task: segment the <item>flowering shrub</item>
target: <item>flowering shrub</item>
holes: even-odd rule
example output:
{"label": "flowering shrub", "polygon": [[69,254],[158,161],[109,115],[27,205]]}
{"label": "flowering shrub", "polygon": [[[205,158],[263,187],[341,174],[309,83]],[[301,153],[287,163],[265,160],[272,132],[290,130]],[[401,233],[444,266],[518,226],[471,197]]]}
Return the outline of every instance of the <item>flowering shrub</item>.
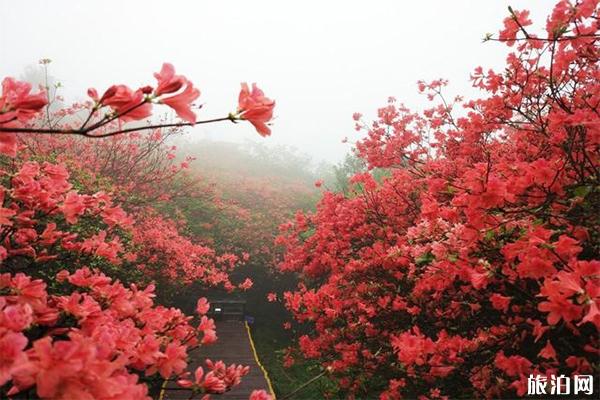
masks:
{"label": "flowering shrub", "polygon": [[[476,68],[471,82],[486,95],[470,102],[457,98],[450,103],[442,96],[443,80],[418,85],[437,104],[421,113],[412,113],[392,98],[368,128],[356,114],[357,128],[368,130],[365,138],[357,143],[357,153],[372,168],[384,169],[384,177],[376,181],[372,173],[360,173],[350,179],[355,189],[348,195],[325,192],[315,214],[299,214],[283,228],[279,241],[287,250],[280,269],[302,273],[304,281],[296,291],[284,293],[286,305],[298,321],[314,323],[314,332],[300,337],[299,348],[305,357],[321,360],[350,398],[378,395],[383,399],[407,398],[509,397],[525,395],[528,375],[598,375],[600,312],[599,208],[600,144],[598,41],[598,0],[559,1],[547,21],[544,35],[530,33],[528,12],[511,10],[498,39],[513,47],[502,73]],[[455,109],[461,106],[465,110],[457,115]]]}
{"label": "flowering shrub", "polygon": [[[272,111],[274,104],[240,103],[238,113],[214,120],[196,121],[192,103],[200,94],[190,81],[176,73],[170,64],[165,64],[157,77],[157,89],[148,86],[135,90],[123,85],[113,85],[100,97],[95,89],[88,90],[91,102],[58,111],[68,122],[54,124],[50,116],[42,121],[41,112],[48,102],[46,93],[31,93],[31,85],[8,78],[3,79],[0,101],[0,298],[0,395],[35,396],[51,399],[126,399],[148,398],[147,382],[157,377],[185,382],[188,351],[198,346],[212,343],[217,339],[214,322],[205,315],[209,307],[205,298],[198,301],[198,323],[175,308],[168,308],[154,304],[155,286],[149,279],[168,279],[188,283],[198,281],[208,285],[220,284],[232,290],[227,274],[239,260],[232,254],[217,255],[215,251],[180,234],[179,222],[162,216],[148,204],[175,194],[173,185],[164,193],[156,183],[167,183],[186,167],[187,160],[177,166],[163,160],[173,160],[172,151],[164,153],[162,128],[173,128],[211,122],[242,119],[259,107],[263,124],[267,123],[265,107]],[[237,385],[248,371],[246,367],[207,361],[209,372],[196,371],[195,393],[222,393]],[[168,105],[184,122],[127,127],[124,123],[149,118],[154,104]],[[108,138],[94,146],[77,138]],[[29,134],[50,135],[45,139],[30,139]],[[82,112],[88,114],[80,122],[75,117]],[[144,136],[138,132],[149,129],[151,133]],[[252,398],[265,398],[260,391]]]}
{"label": "flowering shrub", "polygon": [[100,273],[94,272],[87,268],[82,268],[71,274],[62,270],[55,278],[65,295],[49,295],[46,283],[39,279],[33,279],[22,273],[0,275],[2,318],[2,343],[3,365],[2,386],[12,380],[12,386],[7,394],[21,393],[35,385],[37,395],[42,398],[147,398],[147,389],[130,370],[144,371],[148,376],[157,372],[164,378],[182,373],[186,365],[186,348],[198,344],[198,334],[205,344],[214,338],[214,325],[201,324],[196,329],[189,324],[190,319],[176,309],[153,305],[153,285],[141,291],[133,284],[128,288]]}

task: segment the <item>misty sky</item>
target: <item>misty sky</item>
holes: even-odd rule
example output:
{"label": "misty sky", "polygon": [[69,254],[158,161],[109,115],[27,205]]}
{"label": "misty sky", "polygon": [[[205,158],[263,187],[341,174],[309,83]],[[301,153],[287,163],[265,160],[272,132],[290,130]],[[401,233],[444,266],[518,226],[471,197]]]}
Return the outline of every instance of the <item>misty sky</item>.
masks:
{"label": "misty sky", "polygon": [[228,123],[189,129],[189,135],[205,138],[232,140],[252,139],[293,146],[319,160],[338,161],[349,149],[351,144],[342,144],[342,138],[356,140],[360,135],[353,130],[352,114],[357,111],[371,117],[390,95],[414,108],[422,108],[427,101],[417,93],[416,81],[443,77],[450,80],[449,94],[474,94],[467,79],[474,66],[501,67],[506,53],[506,47],[497,43],[480,43],[485,33],[499,31],[510,4],[516,9],[529,8],[538,26],[542,25],[555,1],[498,0],[338,1],[172,1],[126,1],[0,0],[0,76],[21,76],[28,65],[35,65],[40,58],[52,58],[50,73],[65,86],[63,93],[69,102],[83,99],[87,88],[93,86],[101,92],[114,82],[133,86],[156,83],[152,75],[166,61],[173,63],[178,73],[185,75],[199,87],[204,108],[198,113],[199,118],[223,116],[235,110],[240,81],[256,82],[277,104],[273,136],[261,139],[248,124],[235,127]]}

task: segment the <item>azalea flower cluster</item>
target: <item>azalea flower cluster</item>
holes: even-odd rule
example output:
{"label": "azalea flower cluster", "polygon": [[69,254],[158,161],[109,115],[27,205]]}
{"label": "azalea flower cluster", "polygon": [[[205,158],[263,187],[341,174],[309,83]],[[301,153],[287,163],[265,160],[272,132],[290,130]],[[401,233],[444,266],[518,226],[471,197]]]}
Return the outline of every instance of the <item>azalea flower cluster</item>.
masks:
{"label": "azalea flower cluster", "polygon": [[[200,399],[207,400],[210,398],[210,393],[215,394],[220,394],[224,393],[232,387],[237,385],[241,382],[241,378],[249,372],[249,368],[234,364],[227,366],[221,361],[215,362],[207,358],[206,362],[207,372],[201,366],[196,369],[194,373],[194,380],[189,380],[189,373],[183,375],[183,378],[177,381],[178,385],[187,389],[191,389],[194,394],[199,393],[208,393]],[[255,390],[250,395],[249,400],[270,400],[273,398],[264,390]]]}
{"label": "azalea flower cluster", "polygon": [[[193,102],[200,96],[200,92],[188,79],[181,75],[176,75],[174,68],[170,63],[164,63],[160,72],[154,74],[158,83],[157,87],[145,86],[134,91],[125,85],[114,85],[107,89],[102,96],[98,96],[97,91],[92,88],[88,90],[88,94],[95,103],[94,110],[99,110],[106,107],[112,110],[108,118],[113,119],[118,118],[124,121],[140,120],[149,117],[152,113],[152,103],[164,104],[172,108],[181,119],[192,124],[196,124],[196,115],[192,110]],[[242,119],[250,121],[262,136],[270,136],[270,130],[265,124],[272,118],[275,102],[265,97],[263,92],[254,83],[250,92],[246,83],[242,83],[242,88],[240,92],[237,114],[233,119]]]}
{"label": "azalea flower cluster", "polygon": [[[149,286],[142,290],[131,284],[129,288],[99,272],[83,267],[71,274],[65,270],[57,274],[56,281],[68,295],[52,295],[48,293],[48,285],[40,279],[33,279],[22,273],[0,275],[0,343],[2,357],[0,386],[12,383],[6,395],[22,394],[32,388],[40,398],[63,399],[99,399],[120,398],[147,399],[147,386],[141,383],[138,375],[149,376],[159,373],[165,379],[184,372],[186,365],[187,349],[200,343],[207,344],[216,340],[213,322],[204,316],[196,329],[190,324],[192,317],[185,316],[180,310],[154,305],[154,286]],[[32,331],[38,331],[35,340],[31,338]]]}
{"label": "azalea flower cluster", "polygon": [[[149,135],[137,132],[149,129],[145,124],[123,129],[123,123],[149,117],[154,103],[168,104],[186,122],[170,126],[174,128],[197,123],[191,104],[200,94],[185,77],[177,75],[169,63],[156,75],[158,88],[145,87],[134,91],[124,85],[111,86],[101,97],[92,88],[88,92],[93,101],[60,110],[52,116],[40,117],[47,104],[47,93],[32,93],[31,84],[4,78],[0,100],[0,384],[0,396],[36,396],[49,399],[95,399],[148,398],[148,382],[185,379],[188,352],[198,346],[210,344],[217,340],[214,322],[206,316],[210,305],[204,298],[197,303],[198,323],[177,309],[155,304],[156,282],[198,283],[235,289],[227,274],[240,262],[234,254],[218,254],[212,249],[181,234],[183,222],[162,214],[150,205],[179,194],[175,181],[190,159],[175,164],[174,149],[164,143],[170,133],[161,131],[162,125],[152,125]],[[248,368],[211,363],[197,394],[221,393],[238,384]],[[79,136],[108,137],[95,144]],[[257,390],[253,398],[268,398],[267,394]],[[75,117],[82,112],[87,114],[82,123]],[[238,286],[248,288],[252,282],[246,281]],[[32,134],[51,134],[33,138]],[[206,380],[219,383],[211,386]]]}
{"label": "azalea flower cluster", "polygon": [[[108,137],[130,132],[135,132],[156,128],[191,126],[228,120],[234,122],[241,120],[247,120],[255,127],[260,135],[267,136],[271,133],[267,125],[273,117],[274,101],[266,97],[254,83],[250,92],[246,83],[242,83],[242,88],[239,95],[237,111],[229,114],[225,117],[200,121],[196,119],[194,102],[201,94],[185,76],[175,74],[175,69],[170,63],[164,63],[160,72],[154,74],[158,84],[156,88],[148,85],[134,90],[125,85],[112,85],[100,96],[95,88],[88,89],[88,95],[93,103],[86,118],[77,126],[67,124],[58,128],[54,127],[38,128],[21,125],[37,115],[48,102],[48,95],[43,92],[32,94],[30,83],[16,81],[12,78],[4,78],[2,85],[2,96],[0,100],[0,130],[3,134],[0,139],[0,154],[6,154],[12,157],[16,156],[16,139],[15,134],[20,132],[50,134],[55,133],[77,135],[89,137]],[[171,108],[183,122],[122,128],[121,123],[148,119],[152,114],[153,104],[164,104]],[[106,127],[111,127],[113,122],[119,122],[117,129],[106,131]],[[63,114],[72,114],[67,109]]]}
{"label": "azalea flower cluster", "polygon": [[[99,141],[89,140],[70,135],[47,135],[42,138],[37,135],[22,135],[19,139],[26,153],[33,155],[52,155],[54,162],[64,164],[76,180],[85,188],[92,187],[111,192],[114,199],[124,206],[127,210],[138,210],[146,206],[154,206],[158,203],[180,197],[199,195],[190,190],[195,185],[185,174],[194,158],[190,156],[179,159],[177,146],[166,143],[173,137],[182,134],[181,128],[168,130],[154,129],[145,133],[136,132],[112,136]],[[79,112],[93,106],[89,101],[78,106],[60,110],[52,114],[55,119],[71,118]],[[66,110],[70,114],[63,114]]]}
{"label": "azalea flower cluster", "polygon": [[[211,248],[193,242],[179,234],[177,225],[148,208],[131,215],[125,212],[121,206],[115,203],[110,195],[102,191],[91,194],[79,194],[69,181],[70,175],[65,165],[26,161],[12,175],[7,171],[2,175],[10,189],[2,191],[3,206],[0,210],[2,229],[5,240],[0,246],[0,257],[6,270],[18,270],[25,267],[31,270],[43,263],[46,271],[56,271],[66,253],[72,253],[90,263],[104,262],[108,265],[119,266],[130,265],[148,278],[162,278],[176,280],[182,283],[201,281],[211,285],[223,284],[229,289],[234,289],[226,273],[237,264],[238,258],[232,254],[217,255]],[[22,265],[28,259],[33,265]]]}
{"label": "azalea flower cluster", "polygon": [[284,226],[279,241],[287,250],[280,269],[301,273],[304,278],[297,291],[284,293],[284,301],[298,322],[313,324],[314,332],[300,337],[299,348],[304,357],[322,360],[348,397],[372,397],[377,392],[381,399],[478,397],[493,398],[526,395],[528,375],[598,375],[600,318],[599,198],[600,160],[600,92],[598,0],[560,1],[548,19],[545,35],[529,33],[527,12],[512,11],[498,40],[513,46],[503,73],[475,69],[472,83],[486,94],[472,102],[458,98],[448,101],[443,95],[444,80],[418,84],[435,104],[423,113],[413,113],[392,98],[369,127],[356,115],[358,130],[366,129],[366,137],[357,143],[357,154],[378,174],[360,172],[350,179],[355,190],[347,195],[325,191],[315,213],[301,214]]}
{"label": "azalea flower cluster", "polygon": [[208,359],[205,363],[210,371],[205,374],[203,367],[198,367],[194,374],[194,381],[187,379],[178,380],[178,384],[183,387],[213,393],[224,393],[229,387],[237,385],[241,382],[241,377],[245,375],[249,372],[249,367],[244,367],[233,364],[228,367],[221,361],[215,363]]}

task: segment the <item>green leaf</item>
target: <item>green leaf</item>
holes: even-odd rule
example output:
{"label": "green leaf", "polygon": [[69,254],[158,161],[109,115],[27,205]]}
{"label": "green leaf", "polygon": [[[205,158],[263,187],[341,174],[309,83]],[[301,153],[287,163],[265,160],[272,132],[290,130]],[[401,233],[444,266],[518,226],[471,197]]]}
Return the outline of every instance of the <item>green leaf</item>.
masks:
{"label": "green leaf", "polygon": [[430,252],[429,252],[420,256],[415,259],[415,263],[420,266],[428,264],[435,259],[434,255]]}
{"label": "green leaf", "polygon": [[575,196],[585,198],[592,190],[593,189],[591,185],[583,185],[585,186],[580,186],[576,188],[575,188],[573,192]]}

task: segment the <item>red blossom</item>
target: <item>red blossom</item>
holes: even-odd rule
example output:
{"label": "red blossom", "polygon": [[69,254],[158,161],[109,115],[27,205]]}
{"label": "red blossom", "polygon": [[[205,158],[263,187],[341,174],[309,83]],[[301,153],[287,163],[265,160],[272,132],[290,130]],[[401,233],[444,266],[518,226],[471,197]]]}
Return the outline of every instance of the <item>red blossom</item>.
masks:
{"label": "red blossom", "polygon": [[[85,109],[91,114],[85,125],[93,127],[94,133],[120,127],[120,122],[150,117],[152,101],[158,96],[178,112],[186,114],[197,92],[186,79],[183,92],[178,92],[181,79],[167,65],[157,77],[160,85],[155,94],[149,85],[134,91],[124,85],[112,85],[101,97],[93,88],[87,92],[94,102],[66,108],[48,116],[63,135],[40,136],[31,141],[28,134],[0,133],[0,153],[13,157],[0,173],[3,178],[0,188],[0,223],[5,233],[0,249],[3,272],[0,279],[0,396],[31,396],[43,398],[148,399],[148,389],[141,377],[159,374],[166,379],[178,379],[187,367],[189,348],[212,343],[217,340],[214,321],[204,316],[210,307],[206,299],[199,299],[196,310],[201,316],[198,326],[192,326],[192,319],[179,310],[155,304],[153,279],[184,285],[196,282],[209,286],[218,285],[233,289],[228,273],[240,260],[233,254],[221,253],[186,236],[181,221],[158,213],[148,204],[172,197],[172,186],[165,185],[184,168],[166,157],[175,150],[163,145],[164,133],[117,135],[102,141],[73,140],[73,122],[59,122],[65,117]],[[3,128],[41,126],[48,121],[32,120],[46,103],[46,93],[30,94],[31,85],[6,78],[0,100],[0,123]],[[226,367],[217,361],[203,379],[203,389],[221,392],[238,384],[249,368],[236,365]],[[102,107],[111,107],[112,113],[99,115]],[[118,275],[120,280],[113,279],[99,270]],[[25,264],[30,265],[26,272],[19,272]],[[252,284],[248,281],[241,285],[247,288]]]}
{"label": "red blossom", "polygon": [[518,11],[520,10],[512,11],[512,15],[504,19],[504,28],[499,34],[500,39],[506,41],[511,46],[514,42],[518,32],[520,31],[521,27],[525,27],[532,24],[532,22],[529,18],[529,10]]}
{"label": "red blossom", "polygon": [[[597,109],[587,99],[589,92],[599,102],[597,3],[560,1],[548,19],[548,35],[535,36],[527,11],[511,11],[498,40],[514,46],[501,71],[475,69],[472,83],[482,92],[472,100],[448,99],[442,93],[447,81],[419,82],[419,88],[433,104],[422,112],[413,112],[390,98],[370,125],[358,124],[363,135],[354,148],[361,165],[349,177],[343,192],[324,191],[314,212],[300,213],[282,227],[277,243],[286,247],[279,269],[297,273],[301,282],[296,290],[284,294],[285,304],[297,321],[311,327],[297,342],[303,356],[334,367],[333,377],[345,395],[361,398],[379,395],[382,399],[408,397],[512,397],[527,394],[527,376],[546,373],[576,374],[594,363],[598,338],[600,291],[597,230],[597,172],[599,168]],[[469,383],[456,377],[470,376]]]}
{"label": "red blossom", "polygon": [[552,360],[556,360],[557,355],[555,350],[550,341],[548,340],[545,347],[539,352],[539,356],[548,359]]}

